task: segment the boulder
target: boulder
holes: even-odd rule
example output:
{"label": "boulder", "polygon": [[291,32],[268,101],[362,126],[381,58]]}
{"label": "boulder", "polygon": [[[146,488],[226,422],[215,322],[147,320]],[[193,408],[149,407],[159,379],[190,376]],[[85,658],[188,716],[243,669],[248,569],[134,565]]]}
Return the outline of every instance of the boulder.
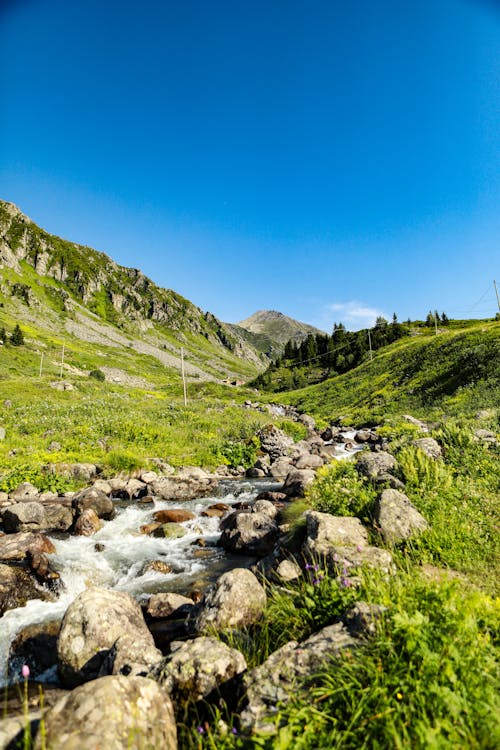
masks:
{"label": "boulder", "polygon": [[283,457],[279,457],[276,461],[272,463],[269,469],[270,475],[275,479],[281,480],[286,477],[292,467],[292,463],[291,458]]}
{"label": "boulder", "polygon": [[112,500],[103,492],[94,487],[90,487],[74,495],[72,499],[72,506],[79,516],[86,509],[91,508],[99,518],[106,520],[111,520],[115,514],[115,509]]}
{"label": "boulder", "polygon": [[266,603],[266,597],[265,590],[253,573],[247,569],[241,568],[235,568],[221,576],[214,585],[209,588],[202,600],[200,610],[195,619],[195,628],[200,633],[209,626],[221,630],[232,628],[239,628],[253,623],[259,620],[264,610]]}
{"label": "boulder", "polygon": [[356,468],[359,473],[373,480],[382,474],[391,473],[397,468],[397,460],[389,453],[382,450],[377,452],[366,452],[358,453],[356,460]]}
{"label": "boulder", "polygon": [[187,534],[187,530],[182,526],[178,523],[170,522],[162,524],[153,530],[152,534],[154,537],[174,539],[183,537]]}
{"label": "boulder", "polygon": [[24,532],[46,530],[46,521],[43,503],[32,501],[28,502],[19,502],[15,503],[4,510],[1,515],[4,528],[9,533]]}
{"label": "boulder", "polygon": [[296,461],[294,466],[298,469],[315,469],[320,468],[324,464],[323,460],[319,455],[312,453],[303,453]]}
{"label": "boulder", "polygon": [[163,560],[158,559],[147,562],[144,566],[142,570],[141,575],[143,575],[149,571],[153,571],[165,575],[172,573],[173,569],[168,563]]}
{"label": "boulder", "polygon": [[0,564],[0,617],[5,611],[24,606],[28,600],[35,599],[50,600],[52,597],[49,592],[40,587],[29,573],[25,569],[4,564]]}
{"label": "boulder", "polygon": [[288,455],[290,449],[293,445],[293,440],[281,430],[271,424],[261,429],[257,434],[260,441],[261,449],[264,453],[268,454],[272,463],[273,463],[280,457]]}
{"label": "boulder", "polygon": [[61,463],[56,466],[57,473],[69,479],[77,479],[87,483],[92,481],[97,475],[97,469],[96,465],[89,463],[77,463],[71,464],[65,463]]}
{"label": "boulder", "polygon": [[195,476],[191,474],[181,474],[177,476],[162,476],[148,484],[148,492],[153,495],[161,499],[168,500],[190,500],[204,495],[208,495],[216,488],[218,480],[209,476],[204,471],[202,476]]}
{"label": "boulder", "polygon": [[315,479],[315,472],[311,469],[296,469],[296,468],[289,471],[287,475],[283,486],[283,490],[286,494],[288,498],[299,497],[304,497],[306,489]]}
{"label": "boulder", "polygon": [[252,513],[260,513],[267,516],[272,520],[275,520],[278,514],[278,510],[274,504],[268,500],[262,499],[255,501],[251,509]]}
{"label": "boulder", "polygon": [[246,477],[251,478],[264,478],[266,475],[266,471],[259,468],[253,467],[251,467],[247,469],[245,473]]}
{"label": "boulder", "polygon": [[269,553],[273,547],[278,535],[278,527],[268,515],[263,513],[250,513],[243,511],[235,511],[221,521],[221,534],[218,545],[227,551],[235,553],[262,557]]}
{"label": "boulder", "polygon": [[134,500],[143,497],[147,494],[147,484],[140,480],[136,478],[131,478],[126,482],[125,489],[130,500]]}
{"label": "boulder", "polygon": [[188,613],[190,607],[194,605],[192,599],[175,593],[159,593],[151,595],[147,607],[147,614],[155,618],[166,618],[175,614],[179,615],[183,615]]}
{"label": "boulder", "polygon": [[141,481],[145,483],[146,484],[150,484],[155,481],[158,477],[157,473],[154,471],[148,470],[150,471],[143,471],[140,476]]}
{"label": "boulder", "polygon": [[417,427],[423,432],[429,432],[429,428],[428,427],[424,422],[417,419],[411,415],[402,415],[403,419]]}
{"label": "boulder", "polygon": [[364,429],[356,431],[354,438],[355,442],[362,444],[368,443],[369,442],[374,443],[378,441],[378,437],[377,434],[369,430]]}
{"label": "boulder", "polygon": [[153,517],[156,522],[163,524],[171,522],[178,523],[182,523],[196,518],[196,516],[193,512],[182,509],[172,509],[170,510],[161,510],[154,513]]}
{"label": "boulder", "polygon": [[57,663],[57,638],[60,627],[59,619],[27,626],[17,634],[10,647],[9,658],[9,676],[14,682],[19,680],[19,665],[27,665],[30,670],[30,678],[34,680],[49,668],[53,668]]}
{"label": "boulder", "polygon": [[46,524],[46,530],[57,531],[68,531],[74,523],[74,512],[69,501],[65,500],[61,500],[56,502],[51,501],[44,503],[45,520]]}
{"label": "boulder", "polygon": [[491,431],[486,429],[479,428],[474,430],[474,436],[475,440],[492,444],[497,444],[498,442],[497,437],[495,433]]}
{"label": "boulder", "polygon": [[396,489],[385,489],[377,501],[375,512],[378,525],[385,541],[392,544],[409,538],[427,529],[428,525],[427,521],[412,504],[406,495]]}
{"label": "boulder", "polygon": [[48,556],[44,553],[27,551],[27,560],[30,570],[34,574],[38,581],[46,585],[52,589],[56,589],[60,579],[60,574],[52,569]]}
{"label": "boulder", "polygon": [[19,533],[0,536],[0,560],[5,561],[20,561],[25,559],[29,552],[33,553],[37,552],[51,554],[56,551],[52,542],[47,536],[37,533],[21,532]]}
{"label": "boulder", "polygon": [[433,438],[429,437],[423,437],[413,441],[413,444],[418,448],[425,454],[431,458],[436,459],[442,458],[442,451],[441,447],[437,441]]}
{"label": "boulder", "polygon": [[178,705],[188,701],[213,700],[222,698],[226,700],[234,699],[240,679],[246,668],[246,662],[243,656],[238,650],[231,648],[216,638],[202,636],[186,642],[174,641],[171,645],[171,652],[154,670],[153,675],[168,692]]}
{"label": "boulder", "polygon": [[314,418],[311,416],[306,414],[302,414],[298,417],[297,421],[305,426],[310,433],[314,432],[316,425]]}
{"label": "boulder", "polygon": [[98,490],[109,496],[110,496],[112,492],[112,488],[110,482],[102,479],[96,479],[93,484],[94,489]]}
{"label": "boulder", "polygon": [[39,490],[35,486],[28,482],[24,482],[18,486],[15,490],[10,493],[10,498],[14,500],[20,500],[27,497],[35,497],[39,494]]}
{"label": "boulder", "polygon": [[280,562],[276,568],[275,572],[275,576],[281,581],[286,583],[291,581],[296,580],[301,577],[302,571],[299,565],[294,561],[285,559]]}
{"label": "boulder", "polygon": [[140,607],[131,596],[123,592],[97,588],[90,588],[81,593],[68,608],[64,616],[58,640],[58,654],[59,674],[64,685],[72,687],[106,674],[116,674],[123,670],[124,674],[146,672],[150,665],[157,663],[161,658],[161,653],[155,648],[153,639],[145,623]]}
{"label": "boulder", "polygon": [[248,702],[240,717],[242,730],[246,732],[274,733],[276,729],[273,719],[277,719],[279,708],[287,703],[296,692],[298,682],[317,673],[346,649],[354,647],[358,644],[341,622],[324,628],[300,644],[296,641],[291,641],[276,651],[261,665],[248,672],[243,680]]}
{"label": "boulder", "polygon": [[75,524],[74,531],[75,535],[90,536],[96,533],[102,527],[102,523],[96,513],[92,508],[86,508],[78,518]]}
{"label": "boulder", "polygon": [[63,697],[45,713],[43,723],[44,733],[39,729],[35,743],[35,750],[49,747],[53,750],[95,750],[99,748],[107,750],[125,750],[129,748],[160,748],[164,750],[177,750],[176,726],[172,702],[168,694],[158,683],[143,677],[126,677],[117,675],[102,677],[77,688]]}

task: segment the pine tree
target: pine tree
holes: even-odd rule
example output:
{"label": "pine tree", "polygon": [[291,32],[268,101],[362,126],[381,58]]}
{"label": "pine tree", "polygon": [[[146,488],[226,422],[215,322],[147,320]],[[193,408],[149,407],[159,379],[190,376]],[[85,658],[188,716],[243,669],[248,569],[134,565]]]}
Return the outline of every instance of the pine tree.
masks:
{"label": "pine tree", "polygon": [[442,325],[449,325],[449,319],[445,312],[442,312],[441,317],[441,321]]}
{"label": "pine tree", "polygon": [[1,328],[0,331],[0,342],[5,343],[7,340],[7,336],[5,328]]}
{"label": "pine tree", "polygon": [[10,338],[10,343],[15,346],[20,346],[24,344],[24,337],[19,325],[17,323]]}

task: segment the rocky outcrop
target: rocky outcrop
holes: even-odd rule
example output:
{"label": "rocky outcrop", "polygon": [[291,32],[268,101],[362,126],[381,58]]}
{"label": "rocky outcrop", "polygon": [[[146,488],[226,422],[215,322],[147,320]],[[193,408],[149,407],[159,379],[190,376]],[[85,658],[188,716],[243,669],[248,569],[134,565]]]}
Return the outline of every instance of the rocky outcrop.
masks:
{"label": "rocky outcrop", "polygon": [[17,502],[7,507],[2,511],[1,516],[5,530],[9,533],[46,531],[67,531],[73,523],[73,514],[71,509],[65,501],[45,503],[34,500]]}
{"label": "rocky outcrop", "polygon": [[187,642],[172,642],[170,654],[154,669],[152,674],[174,699],[177,705],[187,701],[212,700],[222,696],[226,701],[234,697],[240,677],[246,669],[246,662],[242,654],[237,650],[229,647],[216,638],[210,637],[199,637]]}
{"label": "rocky outcrop", "polygon": [[209,588],[202,601],[198,612],[194,620],[194,628],[200,633],[210,626],[219,630],[242,627],[258,621],[262,615],[266,604],[266,597],[265,590],[256,577],[251,571],[241,568],[236,568],[222,575],[213,586]]}
{"label": "rocky outcrop", "polygon": [[293,440],[282,431],[273,425],[268,425],[259,431],[257,435],[260,441],[261,449],[264,453],[268,454],[272,463],[276,461],[281,457],[288,455],[293,445]]}
{"label": "rocky outcrop", "polygon": [[217,486],[218,480],[202,471],[202,474],[196,476],[191,473],[185,475],[171,476],[163,476],[156,479],[147,485],[148,493],[158,497],[163,500],[188,500],[210,494]]}
{"label": "rocky outcrop", "polygon": [[55,548],[52,542],[47,536],[37,533],[21,532],[2,536],[0,536],[0,561],[8,562],[25,560],[29,553],[40,553],[51,554],[55,552]]}
{"label": "rocky outcrop", "polygon": [[43,722],[45,737],[39,729],[34,748],[40,750],[44,747],[49,747],[53,750],[94,750],[101,748],[108,750],[125,750],[129,748],[160,748],[164,750],[177,750],[177,736],[172,702],[167,692],[157,682],[141,677],[105,676],[77,688],[63,697],[45,713]]}
{"label": "rocky outcrop", "polygon": [[140,607],[133,598],[126,593],[96,588],[89,588],[79,595],[69,607],[64,616],[58,640],[58,653],[59,673],[64,684],[72,687],[106,674],[116,673],[133,674],[146,672],[150,665],[157,663],[161,658],[161,653],[155,648],[153,639],[144,621]]}
{"label": "rocky outcrop", "polygon": [[428,528],[428,524],[426,520],[412,504],[406,495],[394,489],[385,489],[377,502],[375,511],[377,523],[385,541],[392,544],[415,536]]}

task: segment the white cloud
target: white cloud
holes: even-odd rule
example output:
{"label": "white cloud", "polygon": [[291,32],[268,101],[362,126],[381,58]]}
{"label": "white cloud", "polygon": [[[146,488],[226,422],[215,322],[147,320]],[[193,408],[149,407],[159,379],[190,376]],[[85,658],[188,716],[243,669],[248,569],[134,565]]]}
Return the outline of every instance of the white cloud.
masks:
{"label": "white cloud", "polygon": [[327,329],[331,331],[334,321],[338,323],[342,322],[348,329],[355,330],[373,326],[379,315],[389,320],[389,316],[384,311],[372,307],[362,302],[355,300],[345,302],[333,303],[326,305],[323,311],[324,327],[327,325]]}

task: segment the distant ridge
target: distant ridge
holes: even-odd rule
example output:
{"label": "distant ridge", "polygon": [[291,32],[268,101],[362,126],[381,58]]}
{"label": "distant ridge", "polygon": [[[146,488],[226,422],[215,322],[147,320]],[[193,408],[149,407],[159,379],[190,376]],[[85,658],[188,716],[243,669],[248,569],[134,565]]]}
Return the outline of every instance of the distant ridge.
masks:
{"label": "distant ridge", "polygon": [[[285,344],[291,340],[299,343],[310,334],[320,334],[325,332],[309,324],[298,321],[278,311],[272,310],[260,310],[237,324],[239,330],[243,329],[253,335],[251,341],[255,347],[271,356],[277,356],[282,352]],[[273,351],[268,352],[263,347],[267,343]]]}

